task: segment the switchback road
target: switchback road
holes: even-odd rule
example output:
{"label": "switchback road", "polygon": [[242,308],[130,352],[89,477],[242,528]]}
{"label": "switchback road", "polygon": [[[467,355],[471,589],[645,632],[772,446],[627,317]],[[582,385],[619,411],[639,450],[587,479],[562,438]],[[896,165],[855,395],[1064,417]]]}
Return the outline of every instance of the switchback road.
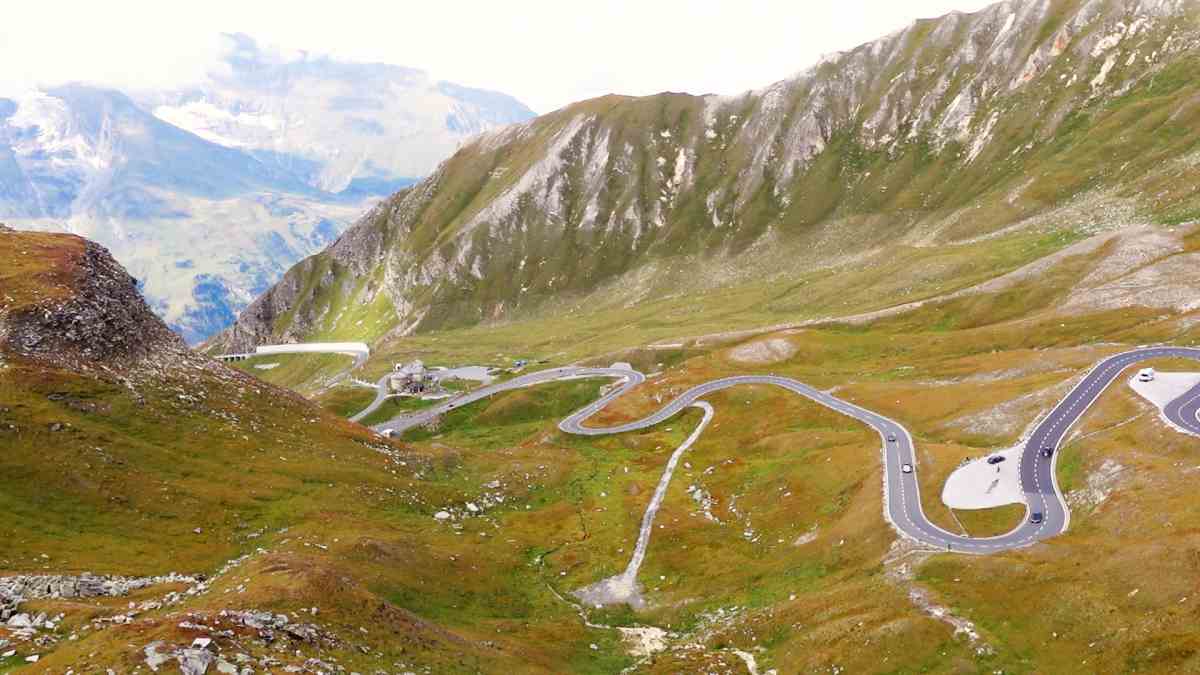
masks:
{"label": "switchback road", "polygon": [[[969,537],[947,531],[929,521],[921,505],[912,435],[898,422],[790,378],[770,375],[748,375],[723,378],[694,386],[658,410],[638,420],[605,428],[584,426],[584,422],[618,398],[646,380],[640,372],[618,368],[561,367],[533,373],[504,382],[489,385],[432,408],[373,427],[376,431],[396,434],[427,423],[446,412],[501,392],[568,378],[615,378],[619,385],[558,424],[564,433],[596,436],[638,431],[661,423],[710,393],[741,385],[776,385],[867,424],[879,434],[884,472],[884,516],[901,535],[928,546],[951,551],[982,554],[1018,548],[1061,534],[1069,526],[1069,511],[1056,482],[1055,469],[1060,444],[1070,430],[1109,385],[1131,366],[1150,359],[1181,357],[1200,360],[1200,349],[1173,347],[1147,347],[1121,353],[1102,360],[1037,425],[1021,452],[1019,472],[1028,512],[1022,523],[1008,533],[993,537]],[[1175,424],[1200,435],[1200,385],[1166,407],[1165,415]]]}

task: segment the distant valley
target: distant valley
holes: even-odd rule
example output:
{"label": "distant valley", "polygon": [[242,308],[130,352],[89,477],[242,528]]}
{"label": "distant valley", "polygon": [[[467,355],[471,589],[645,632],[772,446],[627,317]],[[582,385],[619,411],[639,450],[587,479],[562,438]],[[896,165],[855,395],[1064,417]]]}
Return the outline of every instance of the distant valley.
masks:
{"label": "distant valley", "polygon": [[490,128],[533,117],[531,110],[508,96],[432,80],[421,71],[380,64],[353,64],[304,55],[288,61],[272,57],[246,35],[232,35],[228,53],[207,84],[178,91],[124,92],[79,84],[51,87],[0,101],[0,220],[18,228],[75,232],[109,247],[140,281],[153,309],[190,342],[196,343],[230,324],[238,312],[300,259],[322,250],[375,200],[419,179],[468,137]]}

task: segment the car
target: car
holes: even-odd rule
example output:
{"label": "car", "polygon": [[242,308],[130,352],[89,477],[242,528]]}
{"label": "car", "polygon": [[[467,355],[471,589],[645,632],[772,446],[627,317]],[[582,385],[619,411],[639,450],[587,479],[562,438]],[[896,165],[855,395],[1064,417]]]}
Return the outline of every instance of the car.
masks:
{"label": "car", "polygon": [[905,463],[901,466],[902,473],[909,474],[913,473],[913,468],[911,464]]}
{"label": "car", "polygon": [[1039,512],[1034,512],[1031,517],[1030,522],[1034,524],[1040,524],[1044,521],[1044,517],[1043,513]]}
{"label": "car", "polygon": [[1054,448],[1049,445],[1045,445],[1041,450],[1041,454],[1044,458],[1048,458],[1052,456]]}
{"label": "car", "polygon": [[1152,368],[1145,368],[1140,371],[1137,375],[1137,380],[1140,382],[1152,382],[1155,378],[1155,370]]}
{"label": "car", "polygon": [[987,464],[992,465],[998,464],[1006,460],[1006,457],[999,455],[995,455],[987,458]]}
{"label": "car", "polygon": [[895,442],[896,440],[896,435],[893,433],[888,433],[887,436],[887,440],[890,442]]}

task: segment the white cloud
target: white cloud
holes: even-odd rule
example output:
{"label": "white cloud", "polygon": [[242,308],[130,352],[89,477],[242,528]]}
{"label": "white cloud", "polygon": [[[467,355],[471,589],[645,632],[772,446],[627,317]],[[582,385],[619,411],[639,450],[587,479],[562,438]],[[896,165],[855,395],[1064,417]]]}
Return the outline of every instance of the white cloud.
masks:
{"label": "white cloud", "polygon": [[221,33],[245,32],[265,44],[329,54],[346,60],[383,62],[423,69],[436,78],[510,93],[540,112],[606,93],[642,95],[662,91],[735,93],[779,80],[813,63],[823,53],[849,48],[907,25],[911,20],[957,10],[972,11],[989,4],[981,0],[803,0],[768,1],[642,0],[493,2],[481,1],[439,2],[220,0],[187,3],[171,0],[78,0],[69,3],[43,2],[9,3],[0,34],[0,91],[77,80],[130,88],[176,85],[201,79],[222,48]]}

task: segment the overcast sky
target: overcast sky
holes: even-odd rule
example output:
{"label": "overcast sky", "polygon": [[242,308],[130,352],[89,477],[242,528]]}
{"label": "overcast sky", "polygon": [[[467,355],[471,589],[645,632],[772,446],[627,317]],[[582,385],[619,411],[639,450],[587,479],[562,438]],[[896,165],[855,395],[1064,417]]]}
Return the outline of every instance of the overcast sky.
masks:
{"label": "overcast sky", "polygon": [[350,61],[378,61],[423,69],[436,78],[512,94],[540,113],[571,102],[608,93],[643,95],[664,91],[731,94],[780,80],[814,63],[824,53],[847,49],[903,27],[916,18],[931,18],[954,10],[974,11],[991,3],[983,0],[606,0],[488,1],[320,0],[207,0],[187,3],[175,0],[25,0],[6,4],[0,30],[0,92],[9,93],[32,86],[78,80],[126,88],[176,86],[200,80],[218,53],[221,32],[244,32],[262,44],[323,54]]}

